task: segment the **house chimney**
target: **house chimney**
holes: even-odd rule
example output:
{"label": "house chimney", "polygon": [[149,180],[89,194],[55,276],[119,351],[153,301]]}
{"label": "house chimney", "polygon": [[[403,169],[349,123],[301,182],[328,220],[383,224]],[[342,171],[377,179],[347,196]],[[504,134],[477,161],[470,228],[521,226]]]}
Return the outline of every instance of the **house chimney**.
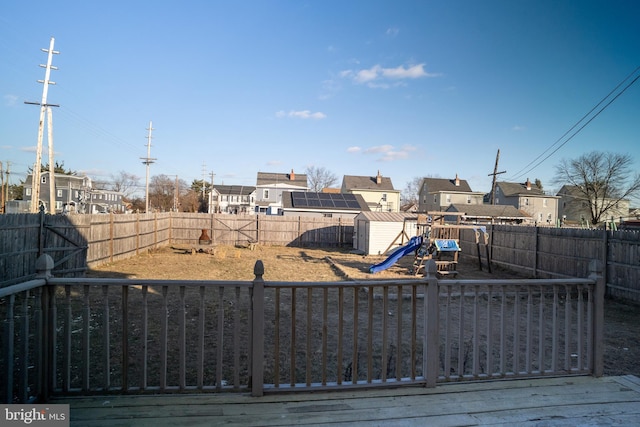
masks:
{"label": "house chimney", "polygon": [[380,174],[379,169],[376,177],[376,184],[379,185],[382,183],[382,176]]}
{"label": "house chimney", "polygon": [[289,177],[290,181],[294,181],[295,179],[295,174],[293,169],[292,169],[290,174]]}
{"label": "house chimney", "polygon": [[527,178],[526,185],[526,190],[529,191],[531,190],[531,183],[529,179],[530,178]]}
{"label": "house chimney", "polygon": [[455,181],[455,186],[458,187],[460,186],[460,181],[458,175],[459,174],[456,174]]}

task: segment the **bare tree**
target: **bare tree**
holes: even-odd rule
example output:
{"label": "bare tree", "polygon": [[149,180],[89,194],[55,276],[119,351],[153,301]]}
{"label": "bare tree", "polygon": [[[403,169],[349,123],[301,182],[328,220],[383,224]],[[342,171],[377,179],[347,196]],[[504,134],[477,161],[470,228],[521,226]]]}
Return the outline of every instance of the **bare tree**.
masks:
{"label": "bare tree", "polygon": [[310,166],[306,168],[305,173],[307,176],[307,181],[310,191],[317,192],[321,192],[323,188],[327,188],[336,185],[338,181],[338,177],[334,174],[323,167]]}
{"label": "bare tree", "polygon": [[112,182],[111,189],[114,191],[120,192],[125,200],[132,200],[133,195],[140,186],[140,178],[137,176],[124,171],[120,171],[116,174],[112,174],[111,177]]}
{"label": "bare tree", "polygon": [[583,155],[576,159],[570,160],[563,159],[556,169],[554,184],[573,186],[576,192],[589,206],[590,220],[593,225],[599,224],[603,219],[608,211],[613,210],[621,200],[626,200],[640,194],[640,174],[632,169],[633,159],[629,154],[619,154],[594,151]]}
{"label": "bare tree", "polygon": [[419,198],[419,194],[422,183],[423,177],[417,176],[419,177],[414,177],[411,181],[407,182],[404,188],[401,193],[401,198],[402,204],[414,203],[418,203]]}

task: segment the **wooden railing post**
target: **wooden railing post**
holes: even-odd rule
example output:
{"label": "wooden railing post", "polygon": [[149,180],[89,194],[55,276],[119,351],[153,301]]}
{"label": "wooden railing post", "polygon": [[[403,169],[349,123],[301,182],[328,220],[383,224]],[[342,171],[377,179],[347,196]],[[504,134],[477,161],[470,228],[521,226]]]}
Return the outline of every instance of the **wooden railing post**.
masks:
{"label": "wooden railing post", "polygon": [[263,278],[264,270],[264,266],[262,260],[257,260],[254,267],[254,272],[252,306],[252,357],[251,361],[252,367],[252,374],[250,382],[252,396],[259,397],[263,395],[264,377],[264,282]]}
{"label": "wooden railing post", "polygon": [[437,273],[437,266],[435,261],[432,259],[425,264],[425,279],[424,318],[425,323],[424,327],[425,335],[424,339],[423,362],[423,370],[426,383],[426,387],[435,387],[438,375],[439,357],[439,324],[438,301],[439,295]]}
{"label": "wooden railing post", "polygon": [[589,278],[595,281],[594,302],[593,335],[591,338],[593,341],[593,375],[600,378],[603,374],[604,344],[604,300],[606,283],[603,273],[603,263],[599,260],[595,259],[590,262],[589,269],[590,273]]}

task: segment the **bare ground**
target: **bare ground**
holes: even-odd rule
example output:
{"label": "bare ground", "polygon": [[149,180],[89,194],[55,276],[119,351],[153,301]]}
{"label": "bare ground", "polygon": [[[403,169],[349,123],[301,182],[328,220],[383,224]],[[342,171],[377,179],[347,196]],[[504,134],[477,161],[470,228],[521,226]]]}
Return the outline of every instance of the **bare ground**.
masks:
{"label": "bare ground", "polygon": [[[185,246],[177,247],[173,246],[154,251],[128,259],[104,265],[89,271],[87,277],[112,277],[150,279],[195,280],[252,280],[254,266],[257,260],[262,260],[265,268],[264,279],[268,281],[329,281],[355,279],[388,279],[412,277],[410,271],[413,257],[403,257],[397,265],[374,275],[368,272],[369,266],[384,260],[382,256],[362,256],[345,250],[284,247],[267,247],[259,246],[254,250],[232,247],[217,247],[210,253],[205,251],[193,253],[191,247]],[[631,374],[640,376],[640,306],[619,301],[607,299],[605,303],[605,375]],[[492,278],[507,278],[517,276],[512,272],[494,267],[490,274],[485,266],[480,271],[478,263],[463,259],[458,267],[458,278],[465,279]]]}

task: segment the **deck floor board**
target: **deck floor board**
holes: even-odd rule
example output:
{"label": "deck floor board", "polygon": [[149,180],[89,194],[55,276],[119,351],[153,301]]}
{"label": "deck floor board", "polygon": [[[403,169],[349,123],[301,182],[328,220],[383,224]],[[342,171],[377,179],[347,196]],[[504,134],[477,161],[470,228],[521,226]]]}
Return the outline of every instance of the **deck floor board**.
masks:
{"label": "deck floor board", "polygon": [[488,426],[511,425],[534,426],[584,426],[640,425],[640,379],[633,376],[595,378],[591,377],[572,377],[465,383],[439,384],[436,388],[408,387],[393,389],[354,390],[335,392],[309,392],[270,394],[258,399],[245,394],[171,395],[121,395],[56,398],[51,403],[69,403],[71,407],[71,425],[94,427],[107,426],[210,426],[214,425],[237,426],[292,426],[297,425],[316,426],[421,426],[426,425],[449,426]]}

